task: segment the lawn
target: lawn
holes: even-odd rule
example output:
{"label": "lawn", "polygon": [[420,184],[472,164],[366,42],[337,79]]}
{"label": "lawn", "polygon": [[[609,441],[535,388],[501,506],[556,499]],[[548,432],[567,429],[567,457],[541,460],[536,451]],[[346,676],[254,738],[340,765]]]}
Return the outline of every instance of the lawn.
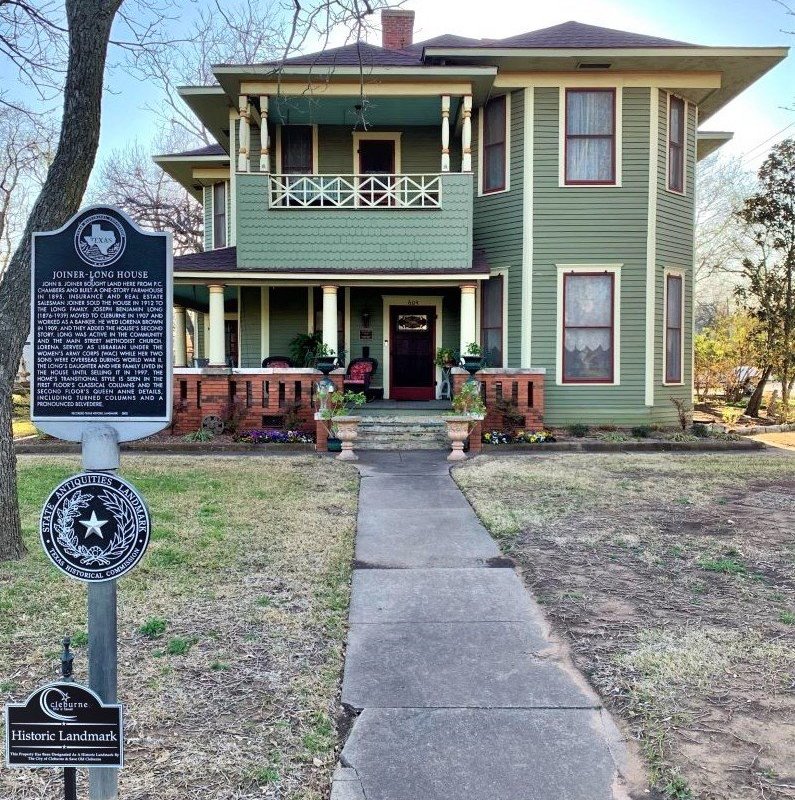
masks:
{"label": "lawn", "polygon": [[[146,496],[153,518],[153,541],[139,568],[119,581],[120,699],[125,703],[126,763],[120,778],[120,795],[131,800],[184,798],[315,800],[326,796],[337,753],[336,714],[348,601],[358,484],[356,470],[314,457],[189,458],[124,456],[122,473]],[[70,632],[76,641],[75,678],[87,679],[85,586],[60,574],[47,561],[38,542],[37,521],[45,495],[62,479],[80,468],[77,459],[24,457],[19,459],[20,498],[29,555],[22,561],[0,565],[0,690],[4,700],[17,700],[57,673],[60,636]],[[58,772],[50,770],[0,770],[0,797],[9,800],[57,797]]]}
{"label": "lawn", "polygon": [[559,634],[569,643],[574,660],[640,747],[659,797],[710,800],[769,800],[795,797],[795,459],[781,453],[772,455],[556,455],[481,457],[454,471],[455,478],[506,553],[514,557]]}

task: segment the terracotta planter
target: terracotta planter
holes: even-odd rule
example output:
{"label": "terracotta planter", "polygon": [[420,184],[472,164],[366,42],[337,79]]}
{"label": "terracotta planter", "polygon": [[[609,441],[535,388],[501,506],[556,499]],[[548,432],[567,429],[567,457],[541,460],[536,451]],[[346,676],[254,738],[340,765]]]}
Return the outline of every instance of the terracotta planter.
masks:
{"label": "terracotta planter", "polygon": [[452,450],[448,457],[448,460],[463,460],[467,457],[463,450],[465,441],[469,437],[471,421],[468,417],[458,416],[454,417],[447,417],[444,419],[447,429],[447,434],[451,441]]}
{"label": "terracotta planter", "polygon": [[357,427],[360,419],[360,417],[344,416],[334,418],[334,424],[337,429],[342,449],[340,453],[336,458],[339,460],[357,460],[357,457],[353,451],[353,443],[358,435]]}

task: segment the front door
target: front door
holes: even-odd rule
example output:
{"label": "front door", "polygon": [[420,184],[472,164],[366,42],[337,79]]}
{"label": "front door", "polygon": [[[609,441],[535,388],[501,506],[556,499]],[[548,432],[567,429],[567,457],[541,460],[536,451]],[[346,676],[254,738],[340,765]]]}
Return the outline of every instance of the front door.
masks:
{"label": "front door", "polygon": [[390,322],[390,398],[398,400],[432,400],[435,396],[435,380],[434,349],[436,320],[434,307],[391,306]]}

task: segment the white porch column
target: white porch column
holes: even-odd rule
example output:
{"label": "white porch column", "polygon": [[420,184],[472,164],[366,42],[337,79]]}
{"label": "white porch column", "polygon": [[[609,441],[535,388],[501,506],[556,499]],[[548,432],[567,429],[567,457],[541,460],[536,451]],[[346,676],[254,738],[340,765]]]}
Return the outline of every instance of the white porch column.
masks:
{"label": "white porch column", "polygon": [[224,285],[209,285],[209,366],[226,366],[225,349],[224,298]]}
{"label": "white porch column", "polygon": [[442,143],[441,172],[450,172],[450,152],[449,148],[450,140],[450,95],[442,95],[441,101],[442,103]]}
{"label": "white porch column", "polygon": [[237,170],[240,172],[249,172],[250,168],[249,156],[250,136],[249,124],[250,113],[248,97],[244,95],[239,95],[239,118],[240,122],[239,141]]}
{"label": "white porch column", "polygon": [[174,350],[173,363],[174,367],[183,367],[187,366],[186,314],[186,309],[181,306],[174,306]]}
{"label": "white porch column", "polygon": [[260,172],[269,173],[270,171],[269,139],[268,126],[269,102],[268,96],[260,96],[260,114],[261,118],[260,127],[261,146],[260,163]]}
{"label": "white porch column", "polygon": [[471,343],[477,342],[476,317],[476,285],[461,285],[460,332],[460,351],[463,356],[466,352],[467,348]]}
{"label": "white porch column", "polygon": [[322,285],[323,299],[323,310],[322,333],[323,343],[336,355],[338,351],[338,287],[335,285]]}
{"label": "white porch column", "polygon": [[472,128],[471,124],[472,106],[472,95],[465,95],[463,99],[462,138],[462,159],[461,172],[472,172]]}

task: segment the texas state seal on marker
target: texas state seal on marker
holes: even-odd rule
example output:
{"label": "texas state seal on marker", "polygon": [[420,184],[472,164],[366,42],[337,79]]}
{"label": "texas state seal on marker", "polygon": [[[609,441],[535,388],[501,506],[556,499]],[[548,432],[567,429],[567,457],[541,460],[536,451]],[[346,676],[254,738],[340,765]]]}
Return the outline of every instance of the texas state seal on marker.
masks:
{"label": "texas state seal on marker", "polygon": [[145,553],[149,540],[151,526],[149,512],[142,498],[132,485],[110,473],[86,472],[68,478],[55,489],[45,503],[40,520],[41,540],[46,553],[56,567],[70,577],[87,582],[102,582],[120,577],[136,566]]}

